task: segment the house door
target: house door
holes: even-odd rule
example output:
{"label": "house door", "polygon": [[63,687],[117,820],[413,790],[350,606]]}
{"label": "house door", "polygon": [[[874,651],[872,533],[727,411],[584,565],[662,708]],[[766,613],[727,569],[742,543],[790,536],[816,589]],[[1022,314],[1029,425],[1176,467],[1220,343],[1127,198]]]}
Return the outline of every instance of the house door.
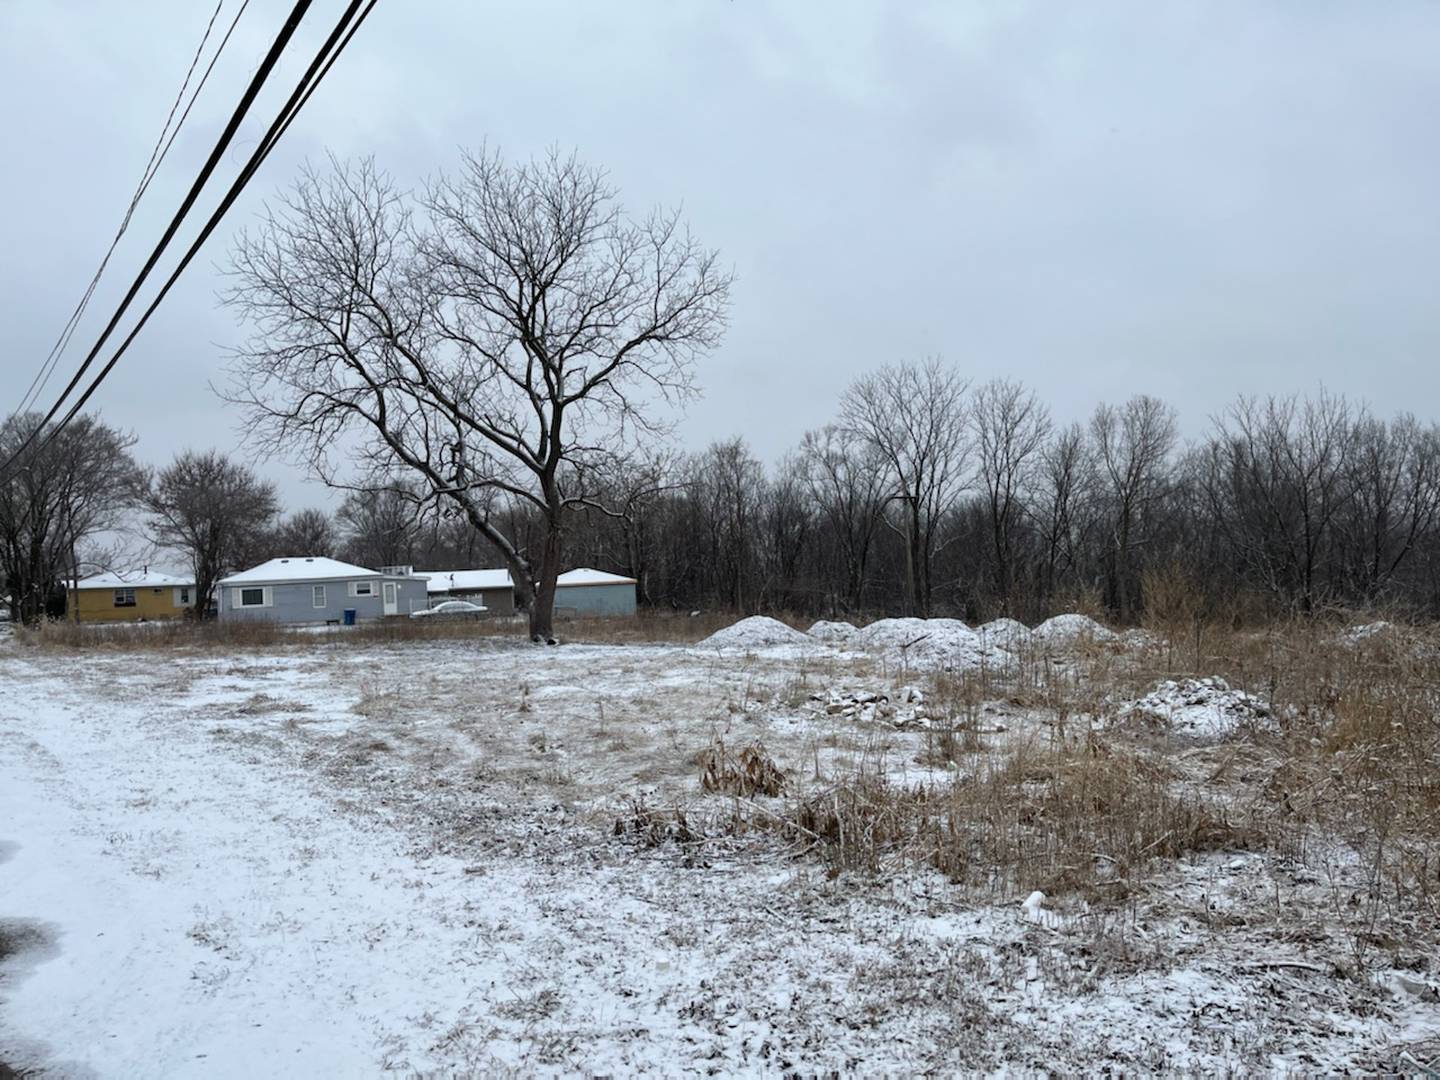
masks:
{"label": "house door", "polygon": [[383,609],[385,616],[398,614],[397,586],[396,582],[385,582],[382,585]]}

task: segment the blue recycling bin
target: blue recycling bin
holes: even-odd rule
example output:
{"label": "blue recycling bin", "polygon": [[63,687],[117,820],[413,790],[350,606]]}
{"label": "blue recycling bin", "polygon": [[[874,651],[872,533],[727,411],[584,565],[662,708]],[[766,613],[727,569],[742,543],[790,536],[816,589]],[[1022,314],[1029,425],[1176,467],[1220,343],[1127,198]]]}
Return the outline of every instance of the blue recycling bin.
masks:
{"label": "blue recycling bin", "polygon": [[356,623],[357,609],[343,609],[343,624],[346,626],[354,626]]}

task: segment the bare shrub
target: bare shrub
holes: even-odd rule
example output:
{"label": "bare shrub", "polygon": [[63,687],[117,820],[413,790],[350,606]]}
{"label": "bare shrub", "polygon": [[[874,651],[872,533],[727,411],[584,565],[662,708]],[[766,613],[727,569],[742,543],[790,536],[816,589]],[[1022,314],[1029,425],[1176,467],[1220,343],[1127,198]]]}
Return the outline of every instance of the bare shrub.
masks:
{"label": "bare shrub", "polygon": [[616,819],[612,831],[615,836],[648,848],[658,847],[668,842],[673,842],[685,845],[696,843],[703,839],[702,835],[691,827],[684,811],[678,807],[665,810],[650,808],[642,800],[636,800],[632,804],[628,813]]}
{"label": "bare shrub", "polygon": [[723,741],[718,738],[698,756],[701,784],[705,791],[726,793],[742,797],[748,797],[758,794],[777,797],[785,787],[787,780],[785,771],[778,767],[760,742],[753,742],[734,754],[728,751]]}

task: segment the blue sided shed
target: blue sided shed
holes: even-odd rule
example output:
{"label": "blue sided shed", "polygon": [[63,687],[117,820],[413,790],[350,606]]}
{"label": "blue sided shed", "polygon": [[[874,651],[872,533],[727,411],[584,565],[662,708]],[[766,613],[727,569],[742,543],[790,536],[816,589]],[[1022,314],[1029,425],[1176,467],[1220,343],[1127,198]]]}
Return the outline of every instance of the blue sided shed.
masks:
{"label": "blue sided shed", "polygon": [[573,616],[633,616],[636,612],[636,579],[587,568],[578,568],[560,575],[557,580],[555,607],[556,615]]}

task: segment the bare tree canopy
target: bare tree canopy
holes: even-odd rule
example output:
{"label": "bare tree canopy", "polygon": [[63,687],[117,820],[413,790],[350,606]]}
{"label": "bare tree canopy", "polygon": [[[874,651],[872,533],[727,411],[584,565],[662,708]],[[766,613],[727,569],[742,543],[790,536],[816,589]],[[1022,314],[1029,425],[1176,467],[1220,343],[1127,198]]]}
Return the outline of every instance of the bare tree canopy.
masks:
{"label": "bare tree canopy", "polygon": [[[309,173],[235,245],[229,301],[256,332],[234,359],[231,399],[243,404],[260,445],[297,456],[328,482],[340,483],[342,467],[357,459],[360,473],[350,483],[399,472],[421,485],[429,501],[450,501],[502,555],[530,612],[532,638],[551,640],[555,581],[562,559],[566,510],[594,503],[601,476],[640,435],[660,428],[656,404],[681,402],[691,393],[694,361],[717,344],[724,329],[731,277],[688,233],[674,212],[632,219],[602,172],[557,154],[515,166],[484,150],[413,197],[368,162],[335,164],[327,177]],[[505,512],[519,505],[542,522],[534,545],[505,528]]]}
{"label": "bare tree canopy", "polygon": [[995,557],[994,578],[1001,612],[1012,615],[1010,604],[1017,552],[1017,533],[1023,514],[1022,490],[1050,431],[1049,412],[1033,393],[1016,382],[996,379],[980,387],[974,397],[971,416],[975,444],[977,481],[985,499]]}
{"label": "bare tree canopy", "polygon": [[77,550],[88,538],[117,527],[142,494],[144,475],[130,454],[135,438],[109,427],[94,416],[81,415],[56,434],[53,425],[37,432],[42,418],[39,412],[11,416],[0,425],[0,461],[8,461],[29,439],[29,444],[0,476],[0,593],[9,597],[10,617],[30,623],[45,616],[50,599],[64,580],[80,576]]}
{"label": "bare tree canopy", "polygon": [[184,452],[158,474],[144,502],[153,536],[159,545],[185,554],[195,581],[197,602],[191,613],[198,618],[204,618],[218,582],[223,576],[259,559],[278,508],[274,487],[258,479],[248,468],[213,452]]}
{"label": "bare tree canopy", "polygon": [[940,522],[966,484],[968,453],[966,401],[968,382],[936,358],[921,364],[890,365],[857,380],[843,395],[840,411],[841,423],[867,444],[887,472],[890,486],[886,500],[893,510],[884,520],[905,539],[907,597],[911,613],[930,614],[934,582],[932,572]]}
{"label": "bare tree canopy", "polygon": [[312,508],[295,512],[288,517],[273,531],[269,545],[271,557],[298,556],[312,556],[333,557],[337,554],[338,544],[334,520],[323,510]]}

